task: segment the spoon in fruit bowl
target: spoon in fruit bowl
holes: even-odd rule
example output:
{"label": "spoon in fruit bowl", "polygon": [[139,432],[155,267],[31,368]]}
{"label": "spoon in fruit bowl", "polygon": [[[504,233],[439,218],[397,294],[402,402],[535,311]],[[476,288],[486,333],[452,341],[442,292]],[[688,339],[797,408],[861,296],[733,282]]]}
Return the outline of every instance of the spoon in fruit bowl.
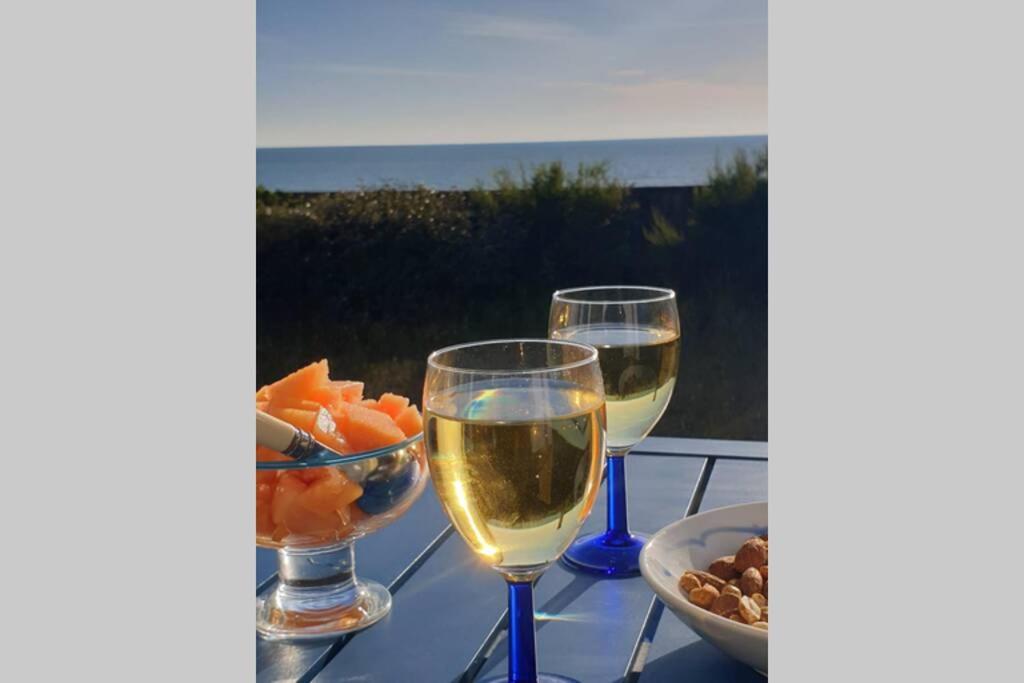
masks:
{"label": "spoon in fruit bowl", "polygon": [[346,455],[317,441],[310,433],[264,412],[256,410],[256,439],[257,445],[279,452],[300,462],[318,459],[345,459]]}

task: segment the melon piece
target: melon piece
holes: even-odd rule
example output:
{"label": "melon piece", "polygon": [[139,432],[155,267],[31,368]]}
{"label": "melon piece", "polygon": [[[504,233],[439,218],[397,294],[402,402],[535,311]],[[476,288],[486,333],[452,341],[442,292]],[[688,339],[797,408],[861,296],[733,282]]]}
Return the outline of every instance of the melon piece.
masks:
{"label": "melon piece", "polygon": [[326,432],[316,428],[312,434],[317,441],[339,453],[347,455],[356,451],[353,448],[341,434],[336,431]]}
{"label": "melon piece", "polygon": [[[256,446],[256,461],[274,461],[279,462],[290,461],[293,459],[279,452],[261,446]],[[275,480],[278,472],[269,471],[257,472],[257,480],[263,475],[271,475]]]}
{"label": "melon piece", "polygon": [[320,478],[309,485],[299,498],[299,503],[305,507],[315,512],[326,515],[339,511],[347,510],[348,505],[357,499],[362,495],[362,487],[351,482],[335,468],[316,468],[326,470],[332,474]]}
{"label": "melon piece", "polygon": [[316,410],[307,410],[288,408],[273,410],[270,414],[298,428],[308,432],[312,432],[317,423],[320,407],[318,404]]}
{"label": "melon piece", "polygon": [[397,426],[387,414],[356,404],[344,404],[339,411],[337,419],[337,427],[349,444],[357,451],[362,451],[385,447],[404,440],[405,436],[401,429]]}
{"label": "melon piece", "polygon": [[282,524],[288,511],[295,503],[299,495],[307,489],[306,484],[291,472],[285,472],[278,479],[271,506],[271,517],[275,525]]}
{"label": "melon piece", "polygon": [[256,409],[259,411],[266,412],[269,406],[270,401],[256,401]]}
{"label": "melon piece", "polygon": [[391,393],[383,393],[378,401],[379,409],[391,416],[392,418],[396,418],[400,412],[409,406],[410,401],[406,397]]}
{"label": "melon piece", "polygon": [[256,393],[255,399],[257,403],[262,402],[268,402],[272,397],[272,393],[271,389],[269,385],[265,385],[259,389]]}
{"label": "melon piece", "polygon": [[283,521],[284,525],[291,534],[310,536],[320,538],[335,536],[337,531],[343,528],[348,523],[347,514],[344,523],[335,511],[324,515],[312,510],[297,501],[286,512]]}
{"label": "melon piece", "polygon": [[375,399],[365,399],[357,402],[357,406],[358,405],[378,411],[383,412],[380,407],[379,402]]}
{"label": "melon piece", "polygon": [[406,437],[411,437],[423,431],[423,423],[421,415],[415,405],[410,405],[402,410],[395,418],[395,424],[402,430]]}
{"label": "melon piece", "polygon": [[270,392],[273,397],[288,396],[298,399],[305,399],[316,389],[326,386],[329,381],[329,368],[327,360],[323,360],[313,363],[298,370],[270,385]]}
{"label": "melon piece", "polygon": [[341,390],[328,384],[324,386],[315,388],[308,393],[306,397],[308,400],[313,401],[325,407],[332,407],[344,401]]}
{"label": "melon piece", "polygon": [[312,400],[300,399],[285,395],[276,397],[267,403],[267,408],[264,412],[277,416],[276,413],[283,409],[294,409],[312,411],[318,411],[321,407],[321,403]]}
{"label": "melon piece", "polygon": [[338,380],[336,381],[330,381],[329,384],[333,389],[337,390],[344,401],[353,403],[361,400],[363,396],[364,382],[345,380]]}
{"label": "melon piece", "polygon": [[[256,497],[256,531],[258,535],[268,536],[272,534],[275,526],[272,517],[271,508],[276,484],[265,481],[260,481],[259,475],[257,478]],[[262,474],[272,474],[276,477],[276,473],[268,472],[257,472],[257,475]]]}

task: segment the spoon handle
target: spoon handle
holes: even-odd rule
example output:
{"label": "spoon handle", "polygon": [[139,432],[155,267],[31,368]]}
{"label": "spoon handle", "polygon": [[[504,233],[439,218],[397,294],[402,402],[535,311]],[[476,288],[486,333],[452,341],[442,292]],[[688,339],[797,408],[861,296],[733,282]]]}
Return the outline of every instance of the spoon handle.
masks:
{"label": "spoon handle", "polygon": [[322,448],[310,434],[264,412],[256,410],[256,444],[300,460],[318,453]]}

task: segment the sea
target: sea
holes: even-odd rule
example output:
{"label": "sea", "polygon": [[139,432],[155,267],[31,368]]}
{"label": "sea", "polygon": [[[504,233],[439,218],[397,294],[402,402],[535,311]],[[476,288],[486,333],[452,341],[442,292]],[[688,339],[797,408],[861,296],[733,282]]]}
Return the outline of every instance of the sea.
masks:
{"label": "sea", "polygon": [[272,190],[317,192],[359,189],[383,185],[410,186],[421,185],[435,189],[467,189],[481,185],[491,187],[495,171],[505,168],[517,174],[547,162],[560,161],[573,170],[581,163],[608,162],[612,177],[635,187],[689,186],[703,184],[716,163],[725,163],[741,150],[750,154],[767,148],[768,136],[747,136],[522,143],[278,148],[260,148],[256,150],[258,184]]}

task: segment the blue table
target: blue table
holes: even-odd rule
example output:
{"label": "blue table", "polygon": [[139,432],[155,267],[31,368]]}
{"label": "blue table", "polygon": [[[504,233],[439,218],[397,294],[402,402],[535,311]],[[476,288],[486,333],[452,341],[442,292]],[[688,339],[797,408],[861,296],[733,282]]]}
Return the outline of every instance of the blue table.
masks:
{"label": "blue table", "polygon": [[[365,631],[333,641],[297,645],[265,641],[257,635],[257,674],[260,681],[384,682],[450,683],[505,673],[506,665],[504,582],[497,573],[481,565],[447,521],[432,491],[426,491],[412,509],[393,525],[356,543],[357,573],[388,585],[394,597],[391,615]],[[719,653],[666,610],[641,577],[603,580],[573,572],[559,564],[546,571],[536,587],[538,669],[570,676],[584,683],[622,681],[656,683],[684,680],[690,682],[765,681],[759,674]],[[767,499],[767,443],[652,437],[642,442],[626,461],[630,527],[650,534],[682,516],[722,506]],[[257,594],[274,585],[277,559],[273,551],[257,549]],[[602,530],[605,522],[605,498],[603,492],[581,533]]]}

